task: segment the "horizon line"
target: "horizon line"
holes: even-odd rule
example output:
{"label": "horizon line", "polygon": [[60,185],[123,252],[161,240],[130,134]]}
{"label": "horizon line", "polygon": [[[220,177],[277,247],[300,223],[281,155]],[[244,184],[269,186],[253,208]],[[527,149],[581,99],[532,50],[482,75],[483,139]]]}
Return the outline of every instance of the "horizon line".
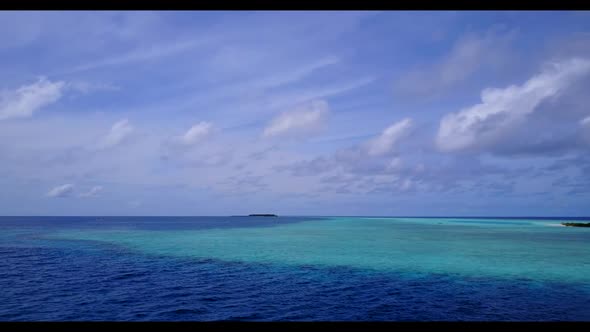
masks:
{"label": "horizon line", "polygon": [[[590,216],[571,216],[563,215],[559,216],[555,215],[547,216],[481,216],[471,215],[463,216],[443,215],[429,216],[407,215],[287,215],[274,214],[278,217],[334,217],[379,218],[590,218]],[[0,218],[13,217],[145,217],[149,218],[168,217],[181,217],[185,218],[198,217],[251,217],[246,214],[243,215],[237,214],[235,215],[0,215]]]}

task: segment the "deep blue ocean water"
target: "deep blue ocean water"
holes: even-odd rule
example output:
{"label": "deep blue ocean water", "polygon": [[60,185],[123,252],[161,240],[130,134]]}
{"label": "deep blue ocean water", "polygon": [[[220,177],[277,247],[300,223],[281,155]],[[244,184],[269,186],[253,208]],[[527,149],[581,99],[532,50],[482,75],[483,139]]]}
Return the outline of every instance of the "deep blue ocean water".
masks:
{"label": "deep blue ocean water", "polygon": [[457,321],[539,321],[590,320],[590,255],[590,230],[557,226],[559,218],[540,219],[382,218],[320,218],[298,217],[286,218],[201,217],[0,217],[0,321],[7,321],[204,321],[217,320],[296,321]]}

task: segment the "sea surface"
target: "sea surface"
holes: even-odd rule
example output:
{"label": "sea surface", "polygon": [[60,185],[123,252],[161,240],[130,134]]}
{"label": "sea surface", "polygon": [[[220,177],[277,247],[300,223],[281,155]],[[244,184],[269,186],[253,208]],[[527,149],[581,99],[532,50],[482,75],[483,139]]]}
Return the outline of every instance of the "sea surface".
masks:
{"label": "sea surface", "polygon": [[586,218],[497,218],[270,217],[0,217],[0,321],[206,321],[229,320],[268,321],[590,321],[590,229],[560,226],[564,220],[590,220]]}

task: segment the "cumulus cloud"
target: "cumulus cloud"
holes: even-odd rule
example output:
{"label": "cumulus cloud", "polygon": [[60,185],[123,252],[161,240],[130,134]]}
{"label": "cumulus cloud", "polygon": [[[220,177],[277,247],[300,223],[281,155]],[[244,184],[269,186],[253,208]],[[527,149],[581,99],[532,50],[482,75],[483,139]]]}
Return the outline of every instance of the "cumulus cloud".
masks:
{"label": "cumulus cloud", "polygon": [[412,128],[410,119],[404,119],[391,125],[375,138],[358,145],[339,150],[331,154],[276,167],[275,170],[289,172],[294,176],[314,177],[323,176],[318,182],[323,186],[319,191],[327,193],[376,194],[398,194],[404,192],[460,192],[472,189],[489,182],[496,183],[504,183],[531,173],[530,169],[518,168],[508,168],[499,163],[483,160],[479,155],[466,155],[442,154],[425,150],[414,150],[408,142],[408,137],[393,135],[393,128]]}
{"label": "cumulus cloud", "polygon": [[407,118],[395,123],[388,127],[382,132],[380,136],[368,142],[368,149],[367,153],[371,156],[378,156],[386,154],[392,150],[397,142],[406,135],[407,135],[412,127],[412,119]]}
{"label": "cumulus cloud", "polygon": [[187,145],[191,145],[199,142],[211,134],[213,130],[212,124],[208,122],[201,122],[191,127],[184,135],[177,138],[180,142]]}
{"label": "cumulus cloud", "polygon": [[392,159],[391,154],[399,151],[399,144],[410,132],[413,126],[413,121],[409,118],[405,118],[391,125],[383,130],[381,134],[374,138],[358,145],[339,150],[327,156],[320,156],[310,160],[300,161],[288,166],[279,166],[274,168],[279,171],[286,170],[291,171],[293,175],[300,176],[307,176],[330,172],[338,170],[353,174],[374,174],[395,173],[403,171],[410,166],[404,166],[401,158],[396,156]]}
{"label": "cumulus cloud", "polygon": [[93,186],[88,192],[82,193],[81,192],[80,197],[93,197],[97,196],[100,191],[102,191],[103,187],[101,186]]}
{"label": "cumulus cloud", "polygon": [[120,144],[124,141],[135,131],[134,127],[130,125],[128,119],[124,119],[117,122],[112,126],[110,131],[99,143],[99,148],[107,148],[115,146]]}
{"label": "cumulus cloud", "polygon": [[447,115],[442,118],[436,138],[436,143],[439,149],[446,152],[488,147],[500,140],[502,136],[524,122],[528,115],[536,111],[539,105],[543,102],[559,96],[562,92],[576,80],[590,72],[590,60],[583,58],[573,58],[566,61],[551,63],[546,66],[542,72],[534,76],[520,86],[513,85],[503,89],[489,88],[482,91],[481,96],[481,103]]}
{"label": "cumulus cloud", "polygon": [[322,156],[309,160],[298,162],[292,165],[283,167],[279,166],[276,170],[290,170],[294,175],[301,176],[315,175],[336,170],[359,174],[394,173],[399,171],[404,167],[401,158],[396,156],[391,160],[392,154],[398,154],[401,149],[400,143],[409,135],[413,128],[413,120],[409,118],[405,118],[392,124],[383,130],[379,135],[374,138],[357,145],[341,149],[327,156]]}
{"label": "cumulus cloud", "polygon": [[268,126],[264,130],[263,137],[288,136],[309,133],[319,129],[329,112],[329,108],[328,103],[323,100],[316,100],[303,105],[297,108],[292,111],[283,113],[272,120]]}
{"label": "cumulus cloud", "polygon": [[71,184],[63,184],[65,185],[58,186],[50,190],[46,195],[49,197],[66,197],[70,195],[73,191],[74,186]]}
{"label": "cumulus cloud", "polygon": [[20,118],[31,117],[34,113],[42,108],[58,101],[62,96],[65,85],[63,81],[52,82],[44,77],[40,77],[36,82],[29,85],[22,86],[14,91],[5,91],[0,93],[0,120],[15,118]]}

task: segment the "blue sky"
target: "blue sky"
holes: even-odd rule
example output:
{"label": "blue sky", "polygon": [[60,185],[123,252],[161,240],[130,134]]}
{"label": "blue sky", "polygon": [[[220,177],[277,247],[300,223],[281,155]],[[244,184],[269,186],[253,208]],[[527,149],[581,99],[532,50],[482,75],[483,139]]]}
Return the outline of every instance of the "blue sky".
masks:
{"label": "blue sky", "polygon": [[326,12],[205,12],[89,12],[4,12],[0,14],[0,210],[2,215],[225,215],[270,212],[286,215],[464,215],[497,216],[590,215],[590,14],[586,12]]}

